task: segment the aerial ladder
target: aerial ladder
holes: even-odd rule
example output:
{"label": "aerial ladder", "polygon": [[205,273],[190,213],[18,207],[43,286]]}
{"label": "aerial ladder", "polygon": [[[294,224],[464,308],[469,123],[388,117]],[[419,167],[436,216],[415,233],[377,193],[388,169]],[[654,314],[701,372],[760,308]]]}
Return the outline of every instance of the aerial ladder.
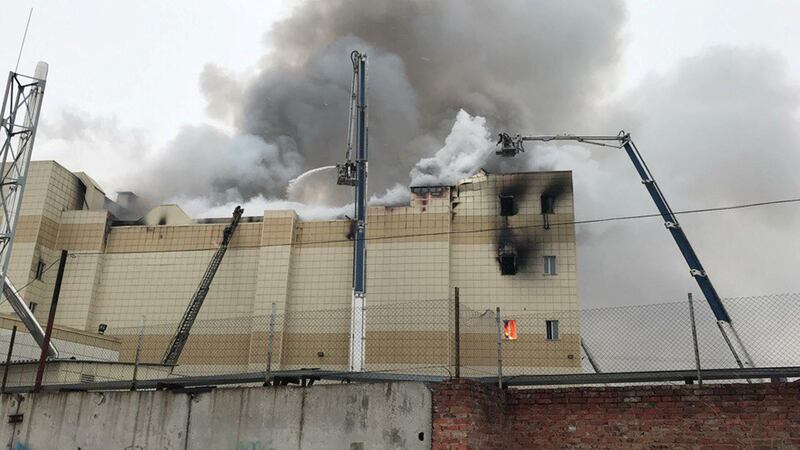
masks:
{"label": "aerial ladder", "polygon": [[[353,286],[351,304],[351,328],[349,348],[349,370],[360,371],[364,369],[365,349],[366,309],[366,231],[368,136],[366,90],[367,78],[367,55],[354,50],[350,55],[353,68],[350,102],[346,160],[343,164],[337,165],[337,185],[354,186],[355,196],[355,217],[353,221],[354,256],[353,261]],[[353,158],[353,145],[355,141],[355,158]]]}
{"label": "aerial ladder", "polygon": [[[2,283],[2,292],[15,312],[39,346],[43,346],[45,333],[33,314],[8,277],[8,270],[26,182],[44,94],[48,69],[47,62],[38,62],[33,77],[14,72],[9,73],[0,113],[0,173],[0,283]],[[58,351],[51,340],[46,351],[49,357],[58,358]]]}
{"label": "aerial ladder", "polygon": [[556,141],[571,141],[611,148],[624,149],[635,168],[664,221],[665,226],[672,236],[689,267],[690,275],[695,279],[716,319],[719,329],[739,368],[754,367],[753,362],[738,334],[733,326],[731,318],[679,222],[634,143],[629,133],[622,131],[616,135],[566,135],[512,136],[506,133],[500,133],[496,154],[505,157],[512,157],[524,151],[523,141],[549,142]]}
{"label": "aerial ladder", "polygon": [[163,358],[162,363],[166,365],[173,365],[177,364],[182,351],[189,337],[191,329],[198,315],[204,301],[208,293],[212,282],[226,252],[231,239],[240,221],[243,211],[242,207],[238,206],[234,210],[231,223],[224,229],[222,240],[217,250],[213,256],[205,272],[197,289],[190,302]]}

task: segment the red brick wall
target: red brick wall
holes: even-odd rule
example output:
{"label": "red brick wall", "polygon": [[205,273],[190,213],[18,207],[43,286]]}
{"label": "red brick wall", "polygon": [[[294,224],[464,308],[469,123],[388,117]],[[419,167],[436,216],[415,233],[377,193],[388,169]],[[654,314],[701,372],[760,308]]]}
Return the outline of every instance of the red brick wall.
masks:
{"label": "red brick wall", "polygon": [[544,389],[512,389],[502,392],[495,387],[461,380],[437,384],[433,390],[433,446],[434,450],[475,449],[585,448],[763,448],[800,448],[800,383],[780,383],[708,385],[703,388],[691,385]]}

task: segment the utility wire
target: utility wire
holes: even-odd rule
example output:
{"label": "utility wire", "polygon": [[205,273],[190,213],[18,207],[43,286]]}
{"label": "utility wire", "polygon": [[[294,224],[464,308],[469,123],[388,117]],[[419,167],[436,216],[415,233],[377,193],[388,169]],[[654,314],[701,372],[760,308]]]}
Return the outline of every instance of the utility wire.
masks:
{"label": "utility wire", "polygon": [[[422,233],[402,234],[364,238],[365,241],[381,241],[381,240],[448,235],[491,232],[496,231],[541,228],[545,229],[545,224],[532,224],[530,225],[522,225],[480,228],[465,230],[452,230]],[[794,198],[760,202],[718,207],[673,211],[673,215],[684,215],[742,209],[783,204],[800,203],[800,198]],[[548,227],[592,224],[606,222],[632,220],[661,217],[661,213],[650,213],[652,214],[629,215],[561,222],[549,223]],[[231,247],[235,249],[253,249],[269,247],[292,246],[302,247],[310,245],[352,242],[349,238],[279,244],[256,245]],[[204,251],[214,250],[211,247],[201,249],[175,250],[159,250],[149,251],[144,253],[169,252]],[[81,253],[79,255],[96,255],[109,254],[104,252]],[[112,254],[135,253],[142,253],[144,252],[111,252]]]}
{"label": "utility wire", "polygon": [[[38,280],[38,278],[34,278],[27,283],[21,287],[17,289],[16,293],[17,293],[18,296],[22,291],[33,283],[33,282]],[[46,267],[43,269],[42,274],[43,275],[51,268],[57,263],[61,260],[55,260]],[[4,294],[3,296],[2,294],[2,299],[0,299],[0,305],[1,305],[7,301],[7,299]]]}
{"label": "utility wire", "polygon": [[[523,225],[479,228],[464,230],[453,230],[422,233],[415,233],[401,234],[364,238],[365,241],[381,241],[391,239],[422,237],[492,232],[510,230],[545,228],[545,224]],[[685,215],[743,209],[774,205],[800,203],[800,197],[776,200],[718,207],[673,211],[673,215]],[[592,224],[617,221],[634,220],[661,217],[661,213],[619,216],[550,223],[548,227]],[[285,246],[294,247],[352,242],[348,237],[339,239],[259,245],[234,246],[230,249],[254,249]],[[130,251],[110,252],[87,252],[71,253],[69,257],[102,255],[111,254],[155,253],[190,252],[212,251],[216,248],[206,248],[171,250],[155,250],[134,252]],[[32,281],[22,287],[27,287]]]}

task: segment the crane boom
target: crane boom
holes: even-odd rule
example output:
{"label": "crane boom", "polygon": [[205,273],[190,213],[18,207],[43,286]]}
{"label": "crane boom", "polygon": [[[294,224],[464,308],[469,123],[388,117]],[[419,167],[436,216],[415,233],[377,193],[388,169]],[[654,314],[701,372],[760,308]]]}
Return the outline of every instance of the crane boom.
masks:
{"label": "crane boom", "polygon": [[353,285],[351,307],[351,326],[349,356],[349,367],[351,371],[363,371],[365,356],[366,305],[366,262],[367,190],[368,149],[367,80],[367,54],[354,50],[350,55],[353,66],[353,75],[351,89],[347,143],[346,162],[337,165],[337,184],[354,187],[355,200],[354,205],[355,216],[352,223],[354,244],[353,269]]}
{"label": "crane boom", "polygon": [[501,147],[496,153],[502,156],[512,156],[524,151],[523,141],[537,141],[541,142],[560,141],[572,141],[614,148],[624,149],[635,168],[664,221],[665,226],[672,236],[689,267],[691,276],[695,279],[712,311],[722,334],[739,367],[754,367],[752,360],[740,338],[733,327],[731,318],[674,213],[633,141],[629,133],[621,132],[617,135],[567,135],[511,136],[502,132],[498,143]]}
{"label": "crane boom", "polygon": [[188,339],[191,329],[210,288],[212,282],[226,252],[232,236],[239,224],[243,211],[242,207],[238,206],[234,210],[231,223],[224,229],[222,240],[217,250],[213,256],[202,278],[200,283],[187,308],[172,340],[162,360],[163,364],[172,365],[177,364],[181,353]]}

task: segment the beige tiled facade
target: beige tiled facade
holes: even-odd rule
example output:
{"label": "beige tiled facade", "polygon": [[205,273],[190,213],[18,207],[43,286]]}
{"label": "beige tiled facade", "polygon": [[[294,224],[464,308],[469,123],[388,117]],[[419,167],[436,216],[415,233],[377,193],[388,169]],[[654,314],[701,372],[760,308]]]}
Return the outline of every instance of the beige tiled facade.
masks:
{"label": "beige tiled facade", "polygon": [[[452,360],[452,324],[445,312],[441,320],[423,320],[425,301],[447,302],[458,286],[462,308],[480,313],[489,310],[490,326],[497,306],[505,319],[532,313],[546,315],[536,323],[525,321],[520,340],[509,344],[519,347],[519,357],[511,356],[505,363],[531,367],[571,367],[579,371],[579,325],[577,319],[562,321],[558,342],[546,342],[544,318],[551,313],[553,319],[574,315],[578,307],[575,266],[575,238],[571,172],[539,172],[512,174],[479,173],[453,187],[413,188],[410,206],[369,208],[367,239],[367,361],[400,367]],[[69,251],[56,324],[94,333],[100,323],[108,325],[108,334],[121,337],[120,360],[131,357],[137,325],[144,316],[148,324],[164,324],[162,333],[145,336],[146,361],[160,358],[219,242],[226,220],[148,226],[115,223],[109,212],[96,205],[98,187],[52,161],[32,163],[9,274],[17,287],[28,284],[22,293],[26,301],[37,303],[36,316],[44,325],[53,289],[57,263],[36,281],[36,264],[53,265],[63,248]],[[204,305],[198,321],[230,319],[235,322],[225,328],[198,328],[180,362],[185,365],[215,359],[222,365],[263,366],[267,338],[265,321],[247,321],[240,318],[268,316],[273,302],[281,319],[275,326],[273,367],[343,367],[347,361],[352,268],[351,224],[349,220],[301,221],[293,211],[245,211],[250,217],[240,223]],[[506,243],[518,251],[516,275],[502,275],[497,260],[498,248]],[[493,348],[470,353],[477,366],[493,366]],[[513,215],[500,216],[500,196],[513,196]],[[392,304],[416,304],[414,314],[403,316],[392,313]],[[553,214],[542,215],[541,194],[556,198]],[[492,341],[495,329],[488,327],[463,338]],[[544,256],[556,256],[556,274],[544,274]],[[418,348],[402,348],[404,340],[415,343]],[[224,355],[214,348],[224,342]],[[11,312],[6,304],[0,312]],[[544,351],[546,358],[534,357]]]}

